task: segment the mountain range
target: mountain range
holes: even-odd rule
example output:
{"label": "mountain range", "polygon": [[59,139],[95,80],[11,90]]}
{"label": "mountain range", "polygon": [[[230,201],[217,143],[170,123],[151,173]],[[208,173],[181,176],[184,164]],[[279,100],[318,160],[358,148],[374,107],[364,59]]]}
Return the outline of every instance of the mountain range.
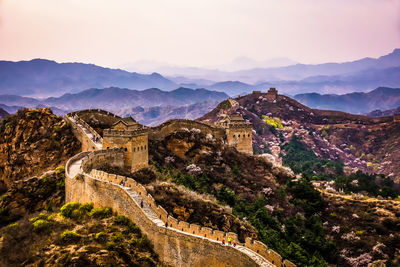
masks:
{"label": "mountain range", "polygon": [[212,80],[217,82],[222,81],[232,81],[239,80],[246,83],[253,84],[259,84],[268,81],[299,81],[306,78],[316,76],[334,76],[343,75],[347,76],[370,69],[385,69],[400,66],[400,49],[394,49],[391,53],[377,58],[367,58],[341,63],[306,64],[296,64],[280,67],[260,68],[244,69],[242,70],[229,72],[216,69],[208,69],[191,67],[187,68],[181,67],[177,68],[173,71],[164,71],[163,74],[169,76],[183,76],[188,78],[205,79]]}
{"label": "mountain range", "polygon": [[[400,87],[400,49],[395,49],[390,54],[377,58],[366,58],[354,61],[341,63],[309,64],[296,64],[282,67],[254,68],[235,71],[223,71],[216,69],[211,69],[192,67],[168,67],[163,70],[162,75],[158,73],[142,74],[116,69],[105,68],[91,64],[75,63],[58,63],[54,61],[39,59],[15,62],[7,61],[0,61],[0,94],[48,98],[49,96],[58,97],[66,93],[74,94],[90,88],[106,88],[111,87],[128,88],[132,90],[143,90],[151,88],[157,88],[168,91],[181,87],[196,89],[203,88],[223,92],[231,96],[235,96],[257,90],[264,90],[270,87],[277,87],[283,93],[290,95],[315,92],[329,94],[342,94],[357,91],[366,92],[378,87]],[[244,58],[236,62],[243,62],[243,67],[264,63]],[[286,64],[290,64],[291,60],[286,60]]]}
{"label": "mountain range", "polygon": [[146,74],[133,73],[118,69],[105,68],[91,64],[75,63],[56,63],[58,62],[42,59],[36,59],[29,61],[21,61],[17,62],[7,61],[0,61],[0,92],[3,94],[44,97],[53,96],[59,96],[65,93],[74,93],[90,88],[103,88],[113,86],[141,90],[155,87],[167,90],[174,89],[178,87],[175,83],[165,78],[158,73]]}
{"label": "mountain range", "polygon": [[29,108],[50,107],[56,115],[63,115],[68,112],[81,109],[96,108],[104,109],[118,114],[122,116],[132,115],[142,123],[148,125],[154,125],[171,118],[180,118],[193,119],[203,115],[216,106],[217,103],[229,97],[223,92],[210,91],[205,89],[197,89],[179,88],[169,92],[154,88],[141,91],[111,87],[103,89],[90,89],[74,94],[65,94],[60,97],[52,97],[41,99],[11,95],[0,95],[0,107],[10,113],[14,113],[19,109],[24,107]]}
{"label": "mountain range", "polygon": [[312,108],[328,110],[337,110],[357,114],[362,114],[377,110],[386,110],[400,107],[400,88],[394,88],[380,87],[367,93],[357,92],[342,95],[330,94],[326,94],[322,95],[317,93],[308,93],[295,95],[294,98],[301,103]]}

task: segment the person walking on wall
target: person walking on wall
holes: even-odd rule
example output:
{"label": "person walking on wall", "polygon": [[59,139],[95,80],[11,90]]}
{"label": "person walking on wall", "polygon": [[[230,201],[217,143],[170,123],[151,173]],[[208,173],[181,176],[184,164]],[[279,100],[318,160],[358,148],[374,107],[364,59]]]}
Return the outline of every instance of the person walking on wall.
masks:
{"label": "person walking on wall", "polygon": [[225,245],[225,239],[223,237],[222,242],[222,244]]}
{"label": "person walking on wall", "polygon": [[228,237],[228,245],[231,245],[231,237]]}

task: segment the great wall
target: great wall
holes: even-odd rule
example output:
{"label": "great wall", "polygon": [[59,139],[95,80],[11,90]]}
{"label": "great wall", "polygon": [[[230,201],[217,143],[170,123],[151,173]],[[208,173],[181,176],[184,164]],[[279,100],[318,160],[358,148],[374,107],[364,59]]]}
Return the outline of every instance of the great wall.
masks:
{"label": "great wall", "polygon": [[[134,156],[127,160],[127,155],[134,153],[136,149],[148,153],[146,148],[148,139],[140,140],[141,144],[129,141],[131,145],[129,152],[126,145],[117,142],[121,141],[119,134],[113,147],[103,150],[104,141],[99,134],[76,113],[66,114],[66,119],[70,122],[78,138],[82,143],[82,152],[69,159],[66,165],[66,202],[93,202],[96,207],[110,207],[135,222],[154,244],[154,248],[164,263],[174,266],[268,266],[289,267],[297,266],[288,260],[283,260],[280,255],[259,241],[246,238],[245,243],[239,243],[237,233],[227,233],[178,220],[167,213],[165,209],[155,203],[154,199],[146,190],[144,186],[130,178],[108,173],[94,169],[93,165],[103,162],[113,166],[123,167],[129,164],[136,165],[131,170],[136,170],[138,166],[143,167],[141,163],[137,165],[133,162]],[[135,128],[141,134],[146,129],[150,140],[162,138],[171,133],[182,128],[196,128],[220,138],[227,140],[226,133],[232,135],[231,140],[241,134],[247,144],[240,147],[246,149],[251,138],[248,125],[244,127],[233,125],[238,131],[230,132],[225,129],[190,120],[172,120],[153,128]],[[122,119],[106,111],[98,110],[87,110],[116,118],[114,133],[119,133],[118,124]],[[223,239],[227,240],[228,236],[237,243],[236,247],[222,244]],[[237,146],[239,142],[235,141],[231,145]],[[125,123],[125,132],[130,127]],[[129,135],[135,140],[136,136]]]}

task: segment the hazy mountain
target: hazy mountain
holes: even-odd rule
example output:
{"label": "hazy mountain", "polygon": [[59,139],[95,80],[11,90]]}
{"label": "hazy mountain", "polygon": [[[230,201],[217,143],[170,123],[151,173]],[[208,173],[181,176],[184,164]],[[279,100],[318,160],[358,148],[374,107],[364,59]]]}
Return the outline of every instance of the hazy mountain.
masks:
{"label": "hazy mountain", "polygon": [[2,108],[0,108],[0,120],[1,120],[10,114]]}
{"label": "hazy mountain", "polygon": [[20,106],[10,106],[2,104],[0,104],[0,108],[6,111],[7,113],[11,114],[15,113],[20,109],[24,107]]}
{"label": "hazy mountain", "polygon": [[327,94],[323,95],[316,93],[299,94],[294,96],[297,101],[312,108],[333,110],[337,110],[357,114],[363,114],[378,109],[383,110],[392,109],[400,106],[400,88],[392,88],[380,87],[368,93],[359,92],[340,95],[332,94]]}
{"label": "hazy mountain", "polygon": [[290,59],[284,57],[274,58],[262,61],[255,60],[247,57],[238,57],[228,64],[212,66],[212,68],[213,68],[224,71],[238,71],[247,69],[262,68],[282,67],[285,66],[293,65],[297,64],[297,62]]}
{"label": "hazy mountain", "polygon": [[[387,55],[376,58],[365,58],[353,61],[341,63],[307,64],[297,64],[281,67],[261,67],[253,68],[237,71],[223,71],[218,69],[218,67],[206,68],[194,67],[172,66],[164,66],[154,69],[158,72],[168,76],[183,76],[189,79],[201,79],[212,80],[217,82],[228,81],[238,81],[251,84],[258,84],[267,81],[298,81],[313,76],[328,76],[343,75],[348,76],[358,72],[370,69],[383,69],[400,66],[400,49],[395,49]],[[236,60],[244,65],[249,65],[249,60],[244,58]]]}
{"label": "hazy mountain", "polygon": [[395,49],[390,54],[377,58],[366,58],[354,61],[342,63],[328,63],[311,65],[313,64],[298,64],[290,66],[277,68],[270,68],[262,69],[264,68],[253,69],[235,72],[231,73],[237,77],[243,77],[241,78],[235,78],[245,82],[255,83],[259,81],[276,80],[301,80],[311,76],[319,76],[348,75],[369,69],[383,69],[400,66],[400,49]]}
{"label": "hazy mountain", "polygon": [[145,108],[141,107],[128,108],[120,110],[117,114],[122,117],[128,116],[132,116],[136,120],[142,124],[150,126],[155,126],[160,124],[170,119],[194,119],[202,116],[211,110],[220,102],[216,101],[204,101],[206,102],[196,103],[191,105],[181,106],[165,106],[149,107]]}
{"label": "hazy mountain", "polygon": [[203,69],[208,70],[231,71],[236,71],[257,68],[266,68],[287,66],[297,64],[297,62],[285,57],[278,57],[265,60],[257,60],[247,57],[244,56],[236,58],[227,64],[212,65],[201,67],[180,66],[166,63],[148,60],[143,60],[137,61],[133,63],[126,63],[120,66],[124,69],[133,71],[146,72],[161,72],[167,75],[175,75],[183,70],[195,72]]}
{"label": "hazy mountain", "polygon": [[206,90],[204,89],[195,89],[181,88],[168,92],[157,89],[149,89],[141,91],[111,87],[103,89],[90,89],[74,94],[66,94],[60,97],[52,97],[40,100],[40,99],[6,95],[0,95],[0,103],[10,106],[23,106],[28,108],[32,108],[40,106],[44,106],[56,108],[65,111],[92,108],[100,108],[112,111],[118,111],[125,108],[129,108],[139,106],[145,107],[164,106],[183,106],[208,101],[222,101],[228,97],[225,93]]}
{"label": "hazy mountain", "polygon": [[388,116],[392,116],[396,114],[400,114],[400,105],[399,107],[392,109],[381,111],[383,110],[375,110],[368,113],[365,115],[372,117],[379,117]]}
{"label": "hazy mountain", "polygon": [[245,92],[247,93],[251,91],[251,90],[255,88],[256,87],[239,81],[227,81],[225,82],[219,82],[206,87],[209,89],[224,92],[232,96],[235,96],[241,94]]}
{"label": "hazy mountain", "polygon": [[17,62],[7,61],[0,61],[0,93],[5,94],[46,97],[51,96],[58,96],[67,93],[77,92],[89,88],[102,88],[112,86],[128,88],[139,90],[156,87],[166,90],[170,90],[178,87],[176,84],[157,73],[148,75],[128,72],[123,70],[105,68],[91,64],[75,63],[58,63],[54,61],[39,59],[35,59],[30,61],[21,61]]}
{"label": "hazy mountain", "polygon": [[24,97],[16,95],[0,95],[0,103],[9,106],[16,106],[32,108],[40,104],[40,101],[37,99],[29,97]]}
{"label": "hazy mountain", "polygon": [[309,93],[313,92],[324,93],[331,93],[340,94],[349,93],[357,91],[362,91],[366,92],[378,87],[400,87],[400,67],[391,67],[393,68],[379,69],[369,69],[357,72],[350,75],[340,75],[326,76],[322,75],[309,77],[298,81],[278,81],[261,83],[254,86],[254,88],[260,88],[277,87],[282,92],[292,95],[300,93]]}

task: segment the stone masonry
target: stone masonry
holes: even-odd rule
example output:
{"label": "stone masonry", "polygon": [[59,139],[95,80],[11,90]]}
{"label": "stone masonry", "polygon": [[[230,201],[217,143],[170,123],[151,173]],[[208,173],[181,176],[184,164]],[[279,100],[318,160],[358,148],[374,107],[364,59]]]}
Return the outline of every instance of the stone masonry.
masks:
{"label": "stone masonry", "polygon": [[[162,261],[173,266],[278,266],[291,267],[296,265],[287,260],[283,261],[280,255],[260,242],[247,238],[244,244],[239,243],[237,247],[222,245],[221,240],[230,237],[234,240],[238,241],[236,233],[226,233],[177,220],[167,213],[161,206],[157,206],[153,198],[142,185],[129,178],[94,170],[87,173],[95,163],[104,162],[114,166],[121,166],[131,162],[134,166],[136,158],[129,158],[127,143],[132,144],[132,149],[146,145],[147,149],[147,140],[148,129],[144,129],[141,125],[136,125],[133,119],[125,119],[115,123],[110,131],[110,135],[114,134],[119,131],[125,132],[134,131],[134,136],[114,136],[128,142],[108,141],[104,139],[103,144],[109,144],[108,149],[102,150],[93,141],[91,149],[86,146],[87,150],[70,158],[66,166],[66,201],[87,202],[93,202],[96,207],[111,207],[118,212],[133,220],[149,237],[153,241],[155,250],[159,255]],[[82,140],[93,140],[92,129],[86,129],[91,126],[80,123],[73,119],[70,120]],[[228,119],[231,125],[243,123],[238,116]],[[130,140],[142,134],[147,138],[136,142]],[[205,124],[200,124],[206,129],[215,129],[212,125],[206,128]],[[139,204],[141,201],[145,202],[142,209]],[[222,131],[220,127],[215,127],[219,133]],[[139,163],[145,161],[139,158]]]}

